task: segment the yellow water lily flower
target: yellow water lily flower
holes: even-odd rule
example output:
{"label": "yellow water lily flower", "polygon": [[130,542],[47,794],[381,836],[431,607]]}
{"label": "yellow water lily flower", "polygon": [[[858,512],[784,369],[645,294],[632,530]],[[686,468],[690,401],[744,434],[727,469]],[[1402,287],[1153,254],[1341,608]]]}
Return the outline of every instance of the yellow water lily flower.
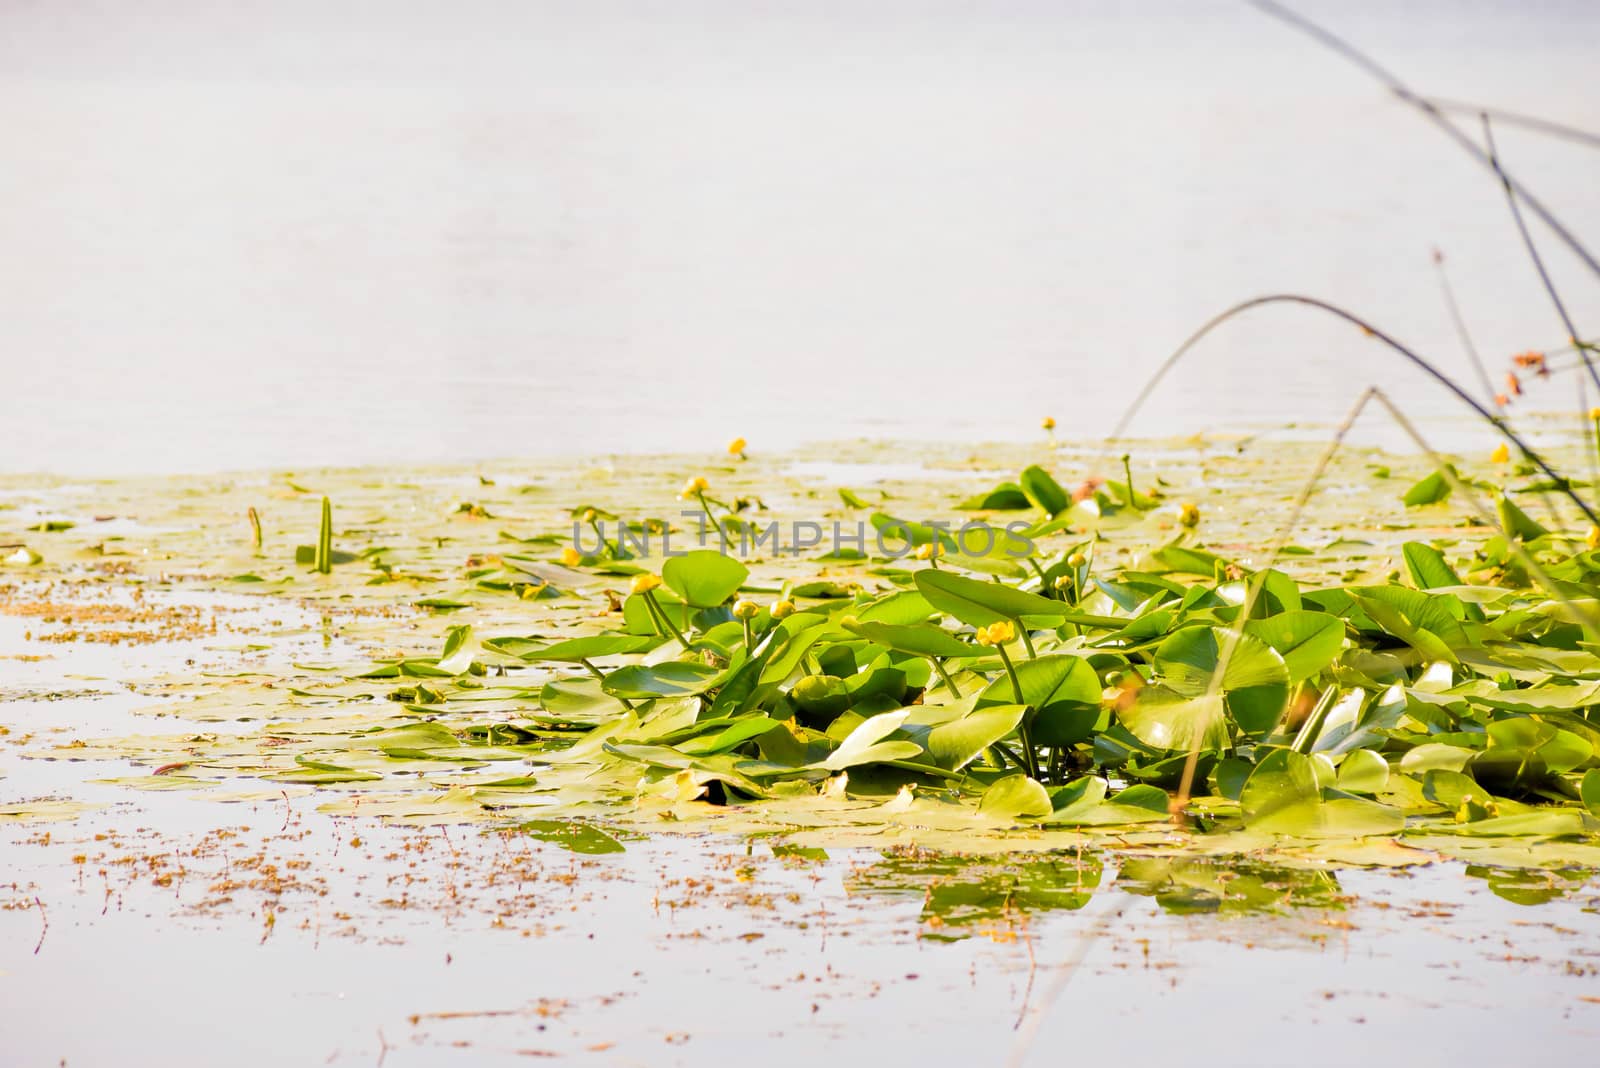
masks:
{"label": "yellow water lily flower", "polygon": [[661,586],[662,581],[659,576],[649,573],[642,573],[633,577],[630,587],[631,592],[635,594],[644,594]]}
{"label": "yellow water lily flower", "polygon": [[1594,526],[1592,525],[1586,534],[1585,541],[1588,547],[1592,550],[1600,546],[1600,526]]}
{"label": "yellow water lily flower", "polygon": [[727,452],[732,456],[743,459],[747,445],[746,439],[742,437],[736,437],[728,443]]}
{"label": "yellow water lily flower", "polygon": [[562,550],[561,557],[562,564],[569,567],[574,567],[579,565],[582,561],[583,557],[573,546],[567,546]]}
{"label": "yellow water lily flower", "polygon": [[1010,621],[998,621],[986,627],[978,628],[976,635],[977,641],[981,644],[987,646],[997,646],[1006,644],[1015,638],[1015,627]]}
{"label": "yellow water lily flower", "polygon": [[596,510],[592,508],[587,508],[582,515],[582,522],[593,524],[597,518],[597,514]]}
{"label": "yellow water lily flower", "polygon": [[681,500],[696,497],[707,492],[709,485],[706,479],[702,476],[697,476],[686,481],[683,489],[680,494]]}
{"label": "yellow water lily flower", "polygon": [[1491,462],[1497,464],[1504,464],[1509,462],[1510,456],[1509,448],[1505,442],[1500,442],[1493,451],[1490,458]]}
{"label": "yellow water lily flower", "polygon": [[1048,432],[1053,431],[1056,426],[1056,422],[1053,417],[1047,416],[1042,419],[1040,424],[1042,429]]}
{"label": "yellow water lily flower", "polygon": [[942,554],[942,546],[937,543],[925,543],[917,548],[915,555],[916,559],[925,561],[930,560]]}
{"label": "yellow water lily flower", "polygon": [[1200,508],[1192,502],[1186,502],[1182,504],[1179,519],[1180,525],[1187,528],[1194,528],[1199,525],[1201,518]]}
{"label": "yellow water lily flower", "polygon": [[1593,407],[1589,409],[1588,415],[1591,421],[1600,422],[1600,407]]}
{"label": "yellow water lily flower", "polygon": [[755,601],[740,598],[735,603],[731,612],[736,619],[743,620],[753,619],[760,613],[760,607]]}
{"label": "yellow water lily flower", "polygon": [[775,601],[770,607],[769,612],[773,620],[781,620],[793,614],[796,608],[793,602],[787,599]]}

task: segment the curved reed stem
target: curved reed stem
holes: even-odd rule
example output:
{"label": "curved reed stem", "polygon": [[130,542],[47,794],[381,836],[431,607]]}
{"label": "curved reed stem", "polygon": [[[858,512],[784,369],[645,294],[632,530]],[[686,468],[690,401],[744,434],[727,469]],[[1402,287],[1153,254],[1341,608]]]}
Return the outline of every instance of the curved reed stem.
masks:
{"label": "curved reed stem", "polygon": [[1526,459],[1536,465],[1579,509],[1594,524],[1600,527],[1600,517],[1571,487],[1568,479],[1553,468],[1519,435],[1509,428],[1505,421],[1476,400],[1452,379],[1414,351],[1358,316],[1326,301],[1299,294],[1271,294],[1250,299],[1235,305],[1210,319],[1186,339],[1157,370],[1134,399],[1112,432],[1107,445],[1120,439],[1146,401],[1169,372],[1195,345],[1217,327],[1246,311],[1273,304],[1297,304],[1322,310],[1358,327],[1432,377],[1517,448]]}

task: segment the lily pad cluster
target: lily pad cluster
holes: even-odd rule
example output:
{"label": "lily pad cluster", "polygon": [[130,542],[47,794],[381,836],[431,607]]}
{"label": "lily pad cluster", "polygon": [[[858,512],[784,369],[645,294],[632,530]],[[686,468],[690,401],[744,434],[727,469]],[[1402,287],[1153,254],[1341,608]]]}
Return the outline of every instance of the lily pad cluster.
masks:
{"label": "lily pad cluster", "polygon": [[[1024,474],[1020,497],[1044,510],[1036,552],[1008,571],[952,552],[870,569],[878,589],[838,582],[760,587],[742,561],[711,548],[668,559],[659,576],[639,569],[606,631],[553,641],[530,635],[473,639],[469,626],[454,628],[442,657],[377,669],[404,676],[414,712],[444,711],[535,673],[545,681],[517,688],[534,706],[474,741],[532,761],[530,781],[584,782],[613,801],[694,801],[791,813],[808,798],[897,798],[933,824],[964,819],[992,825],[1115,829],[1176,819],[1197,832],[1299,838],[1479,836],[1585,840],[1600,831],[1600,660],[1593,630],[1600,556],[1575,537],[1506,528],[1457,564],[1425,541],[1405,544],[1405,577],[1385,584],[1304,586],[1283,569],[1251,569],[1199,546],[1185,532],[1126,567],[1099,566],[1094,538],[1044,548],[1078,507],[1036,468]],[[1529,561],[1548,585],[1530,586]]]}

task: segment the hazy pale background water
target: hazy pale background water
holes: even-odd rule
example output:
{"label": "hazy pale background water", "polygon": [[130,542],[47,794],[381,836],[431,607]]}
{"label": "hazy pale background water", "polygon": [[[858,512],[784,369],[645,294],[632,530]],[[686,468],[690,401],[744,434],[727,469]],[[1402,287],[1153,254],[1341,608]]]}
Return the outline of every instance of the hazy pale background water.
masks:
{"label": "hazy pale background water", "polygon": [[[1140,379],[1198,322],[1243,296],[1294,288],[1348,304],[1466,374],[1428,258],[1441,245],[1480,346],[1493,360],[1561,338],[1492,181],[1439,135],[1342,62],[1243,4],[1223,1],[950,3],[397,1],[264,3],[0,1],[0,469],[109,472],[480,458],[553,452],[716,448],[737,431],[762,449],[839,436],[1017,438],[1052,413],[1066,434],[1103,434]],[[1600,5],[1589,0],[1372,3],[1299,3],[1426,89],[1600,129],[1592,46],[1600,39]],[[1423,415],[1455,410],[1357,335],[1303,312],[1272,310],[1225,330],[1158,398],[1139,428],[1154,433],[1281,420],[1333,420],[1369,381],[1388,381]],[[1517,170],[1591,241],[1600,241],[1600,155],[1504,129],[1501,148]],[[1549,245],[1581,329],[1600,330],[1600,291]],[[1567,403],[1547,386],[1540,407]]]}

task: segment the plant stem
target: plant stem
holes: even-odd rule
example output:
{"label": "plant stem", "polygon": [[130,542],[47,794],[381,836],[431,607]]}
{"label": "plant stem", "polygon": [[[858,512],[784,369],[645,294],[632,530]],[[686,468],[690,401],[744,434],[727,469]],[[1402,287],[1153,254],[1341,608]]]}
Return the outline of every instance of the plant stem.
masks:
{"label": "plant stem", "polygon": [[330,574],[332,567],[332,529],[331,502],[326,495],[322,498],[320,530],[314,558],[314,566],[316,571],[322,574]]}
{"label": "plant stem", "polygon": [[1135,490],[1131,470],[1131,454],[1124,453],[1121,458],[1125,473],[1126,486],[1128,497],[1128,506],[1136,511],[1140,510],[1135,498]]}
{"label": "plant stem", "polygon": [[[1026,721],[1026,714],[1019,728],[1019,734],[1023,749],[1024,762],[1029,776],[1037,780],[1039,776],[1037,757],[1031,738],[1031,733]],[[1013,663],[1003,644],[998,644],[994,647],[999,653],[1012,684],[1015,702],[1019,704],[1025,704],[1021,684]]]}
{"label": "plant stem", "polygon": [[[615,559],[620,559],[620,536],[617,549],[613,550],[606,540],[598,519],[590,520],[590,527],[595,531],[601,552],[609,552]],[[622,521],[618,519],[619,527]]]}
{"label": "plant stem", "polygon": [[689,647],[689,643],[679,629],[670,619],[662,606],[656,599],[652,590],[646,590],[642,594],[658,619],[667,629],[686,651]]}
{"label": "plant stem", "polygon": [[1010,679],[1014,694],[1015,704],[1025,704],[1021,684],[1013,663],[1003,644],[996,644],[994,647],[1001,657],[1005,670]]}
{"label": "plant stem", "polygon": [[703,492],[697,492],[696,496],[709,522],[718,531],[721,547],[724,552],[728,552],[729,544],[726,532],[713,514]]}
{"label": "plant stem", "polygon": [[1326,301],[1300,294],[1278,293],[1245,300],[1214,316],[1191,334],[1173,351],[1145,384],[1118,421],[1107,442],[1114,442],[1121,439],[1144,404],[1171,370],[1203,339],[1222,324],[1250,310],[1273,304],[1292,304],[1315,308],[1353,325],[1431,377],[1500,434],[1543,472],[1546,477],[1561,484],[1560,489],[1592,523],[1600,525],[1600,514],[1578,495],[1555,469],[1501,418],[1476,400],[1456,382],[1423,357],[1365,319]]}
{"label": "plant stem", "polygon": [[1036,659],[1036,653],[1032,643],[1030,634],[1019,618],[1012,621],[1021,638],[1028,655],[1029,660]]}
{"label": "plant stem", "polygon": [[[579,662],[601,683],[603,688],[605,680],[604,674],[587,658],[581,658]],[[626,708],[630,710],[634,707],[630,701],[617,695],[612,695]]]}
{"label": "plant stem", "polygon": [[937,657],[930,657],[929,661],[942,680],[946,687],[955,698],[959,700],[962,696],[953,680]]}

